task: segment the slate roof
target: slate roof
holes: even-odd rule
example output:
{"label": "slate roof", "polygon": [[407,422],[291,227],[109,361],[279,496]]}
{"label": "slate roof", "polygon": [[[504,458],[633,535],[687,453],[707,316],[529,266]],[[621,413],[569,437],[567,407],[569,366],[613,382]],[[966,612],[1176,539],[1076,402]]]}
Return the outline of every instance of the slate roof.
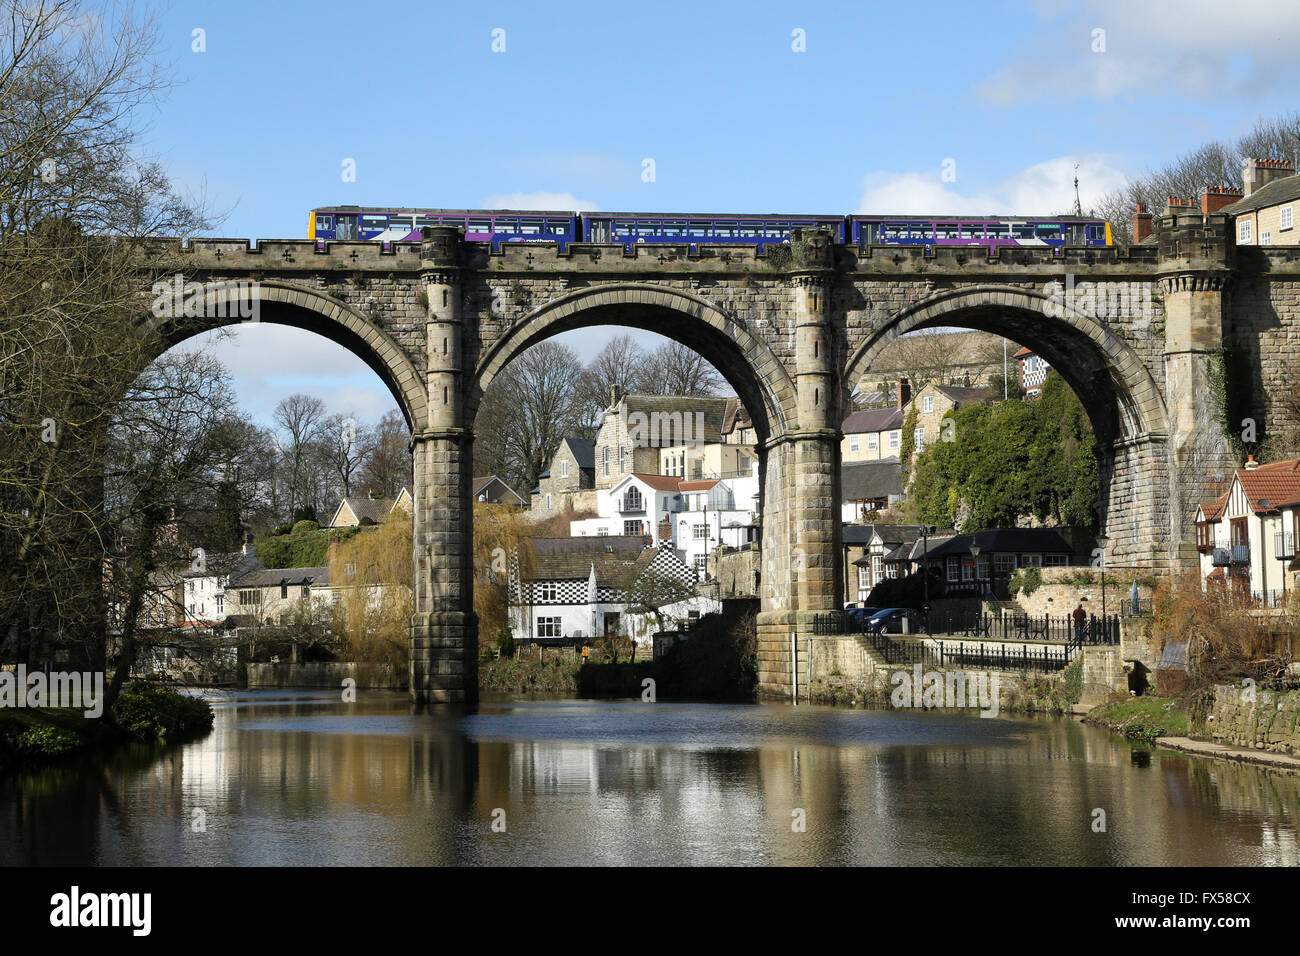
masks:
{"label": "slate roof", "polygon": [[1236,202],[1222,208],[1223,212],[1234,215],[1250,212],[1263,208],[1300,199],[1300,175],[1293,175],[1273,181],[1255,190],[1251,194]]}
{"label": "slate roof", "polygon": [[903,411],[897,407],[867,409],[852,413],[843,421],[841,429],[844,434],[857,434],[900,429],[904,421]]}
{"label": "slate roof", "polygon": [[251,570],[237,578],[232,577],[228,586],[232,588],[273,587],[282,585],[297,586],[305,585],[327,586],[329,582],[329,567],[316,567],[267,569],[263,567]]}
{"label": "slate roof", "polygon": [[[650,427],[650,447],[668,447],[682,443],[686,440],[714,443],[721,442],[723,425],[730,399],[723,397],[705,397],[673,395],[628,394],[620,400],[625,420],[633,413],[640,413],[646,416],[649,423],[658,422],[658,428]],[[676,426],[684,421],[686,416],[690,416],[690,435],[678,434]],[[696,421],[694,416],[697,412],[703,414],[702,425],[703,434],[696,434]],[[650,419],[657,413],[660,419]]]}
{"label": "slate roof", "polygon": [[382,523],[387,517],[394,503],[394,499],[361,497],[345,497],[342,501],[352,512],[358,521],[368,517],[377,524]]}
{"label": "slate roof", "polygon": [[181,575],[186,578],[197,578],[214,575],[228,575],[233,579],[239,576],[264,567],[255,553],[229,552],[231,553],[207,554],[206,559],[206,570],[188,570]]}
{"label": "slate roof", "polygon": [[505,482],[497,476],[493,475],[482,477],[477,477],[473,479],[472,496],[477,497],[491,482],[496,481],[517,500],[521,503],[524,503],[524,499]]}
{"label": "slate roof", "polygon": [[752,428],[752,421],[747,410],[740,401],[738,397],[729,397],[727,401],[720,433],[726,435],[738,429]]}
{"label": "slate roof", "polygon": [[903,491],[900,462],[896,457],[876,461],[848,462],[841,463],[841,496],[844,501],[853,501],[885,498],[891,495],[901,495]]}
{"label": "slate roof", "polygon": [[580,469],[587,470],[595,470],[595,439],[569,437],[562,440],[562,444],[566,444]]}
{"label": "slate roof", "polygon": [[991,388],[980,386],[971,386],[935,385],[936,389],[942,392],[955,402],[959,404],[964,404],[994,400],[997,393]]}
{"label": "slate roof", "polygon": [[524,577],[527,581],[588,579],[593,564],[595,564],[598,584],[617,585],[648,551],[650,561],[655,555],[648,536],[588,536],[580,537],[537,538],[532,541],[533,558],[531,567]]}

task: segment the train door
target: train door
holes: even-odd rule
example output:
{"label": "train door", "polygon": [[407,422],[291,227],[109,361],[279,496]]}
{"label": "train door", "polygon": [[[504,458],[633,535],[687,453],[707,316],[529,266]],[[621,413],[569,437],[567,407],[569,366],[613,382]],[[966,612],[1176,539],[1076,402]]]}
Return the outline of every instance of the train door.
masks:
{"label": "train door", "polygon": [[340,240],[357,240],[357,219],[355,215],[338,215],[336,218],[336,238]]}
{"label": "train door", "polygon": [[593,243],[610,243],[610,224],[609,220],[597,219],[589,219],[590,227],[590,237],[589,241]]}

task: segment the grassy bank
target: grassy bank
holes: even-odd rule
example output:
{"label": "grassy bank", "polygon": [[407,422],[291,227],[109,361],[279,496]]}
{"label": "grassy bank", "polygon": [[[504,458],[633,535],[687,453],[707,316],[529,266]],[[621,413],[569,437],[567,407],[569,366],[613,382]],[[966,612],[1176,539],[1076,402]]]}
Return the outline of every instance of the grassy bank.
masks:
{"label": "grassy bank", "polygon": [[180,694],[171,688],[138,682],[126,686],[109,711],[99,718],[87,718],[80,708],[6,708],[0,711],[0,770],[45,764],[85,752],[132,743],[175,743],[206,731],[212,726],[213,712],[206,701]]}
{"label": "grassy bank", "polygon": [[1179,699],[1149,696],[1117,700],[1101,705],[1089,712],[1083,722],[1102,727],[1129,739],[1150,742],[1161,736],[1188,736],[1191,724],[1185,702]]}
{"label": "grassy bank", "polygon": [[479,665],[479,687],[481,692],[510,693],[539,693],[576,695],[578,687],[578,673],[582,666],[581,658],[551,657],[543,660],[502,657],[497,660],[481,661]]}

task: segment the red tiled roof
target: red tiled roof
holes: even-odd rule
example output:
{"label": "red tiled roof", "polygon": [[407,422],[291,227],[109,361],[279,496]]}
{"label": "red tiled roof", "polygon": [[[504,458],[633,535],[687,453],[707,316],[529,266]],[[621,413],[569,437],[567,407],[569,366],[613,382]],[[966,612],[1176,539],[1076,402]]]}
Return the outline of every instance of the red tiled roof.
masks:
{"label": "red tiled roof", "polygon": [[1034,354],[1033,350],[1027,347],[1023,347],[1012,356],[1018,358]]}
{"label": "red tiled roof", "polygon": [[680,490],[681,479],[677,477],[647,474],[633,473],[632,477],[636,478],[655,490],[672,491],[676,492]]}
{"label": "red tiled roof", "polygon": [[1260,465],[1254,469],[1239,469],[1235,474],[1253,511],[1263,512],[1300,500],[1300,458]]}
{"label": "red tiled roof", "polygon": [[1230,491],[1221,494],[1218,499],[1201,502],[1200,508],[1204,515],[1207,522],[1212,522],[1218,520],[1227,504]]}
{"label": "red tiled roof", "polygon": [[679,490],[683,492],[702,491],[710,489],[718,483],[718,479],[711,479],[709,480],[687,480],[681,481]]}

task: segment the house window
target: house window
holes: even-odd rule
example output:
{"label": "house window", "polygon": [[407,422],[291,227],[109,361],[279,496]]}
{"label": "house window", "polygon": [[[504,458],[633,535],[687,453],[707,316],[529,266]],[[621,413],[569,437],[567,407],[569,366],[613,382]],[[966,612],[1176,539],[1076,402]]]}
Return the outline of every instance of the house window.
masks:
{"label": "house window", "polygon": [[640,535],[642,532],[642,522],[638,520],[624,520],[624,535]]}
{"label": "house window", "polygon": [[623,501],[623,511],[640,511],[644,510],[643,496],[638,488],[633,486],[626,491]]}
{"label": "house window", "polygon": [[1014,571],[1016,567],[1016,555],[1013,553],[997,553],[994,557],[994,564],[995,570],[999,573],[1008,573]]}
{"label": "house window", "polygon": [[558,584],[554,582],[545,582],[540,584],[538,589],[539,597],[539,601],[546,602],[554,602],[558,600],[559,592]]}
{"label": "house window", "polygon": [[561,462],[561,477],[567,478],[569,475],[569,463],[567,460]]}
{"label": "house window", "polygon": [[597,530],[597,536],[609,536],[609,530],[607,527],[603,527]]}
{"label": "house window", "polygon": [[871,433],[867,435],[867,449],[870,451],[878,449],[878,433]]}
{"label": "house window", "polygon": [[536,637],[540,638],[556,638],[564,636],[562,635],[561,617],[537,617]]}
{"label": "house window", "polygon": [[901,432],[898,430],[894,430],[889,432],[889,449],[898,449],[900,442],[900,438]]}
{"label": "house window", "polygon": [[1279,231],[1285,231],[1293,228],[1293,206],[1285,206],[1280,209],[1279,214]]}
{"label": "house window", "polygon": [[1207,522],[1197,522],[1196,526],[1197,536],[1197,544],[1199,550],[1207,550],[1211,548],[1211,525]]}
{"label": "house window", "polygon": [[914,448],[916,452],[922,451],[924,447],[924,427],[918,427],[914,429],[913,439],[914,441]]}
{"label": "house window", "polygon": [[706,568],[707,556],[703,555],[695,556],[693,564],[697,577],[702,578],[706,576]]}
{"label": "house window", "polygon": [[282,600],[287,599],[288,595],[288,587],[286,583],[282,583],[280,587],[280,597]]}
{"label": "house window", "polygon": [[966,582],[974,580],[975,570],[974,561],[973,557],[961,557],[961,581]]}
{"label": "house window", "polygon": [[218,594],[215,599],[216,605],[216,614],[224,614],[224,595]]}
{"label": "house window", "polygon": [[546,509],[551,511],[552,505],[552,495],[548,493],[546,496]]}
{"label": "house window", "polygon": [[301,588],[301,597],[305,598],[309,597],[310,591],[310,585],[303,585]]}
{"label": "house window", "polygon": [[707,538],[708,530],[707,524],[694,524],[692,527],[692,538],[695,540],[703,540]]}
{"label": "house window", "polygon": [[1261,232],[1260,239],[1260,245],[1271,245],[1271,232],[1266,230]]}
{"label": "house window", "polygon": [[626,472],[625,455],[625,450],[621,445],[618,450],[619,466],[619,472],[622,473]]}
{"label": "house window", "polygon": [[858,587],[860,591],[869,590],[871,585],[870,576],[870,569],[864,566],[858,568]]}
{"label": "house window", "polygon": [[1043,563],[1041,554],[1020,554],[1020,567],[1041,567]]}
{"label": "house window", "polygon": [[609,450],[607,447],[602,450],[602,458],[603,472],[607,477],[609,474]]}
{"label": "house window", "polygon": [[923,411],[926,413],[931,413],[934,409],[934,401],[933,396],[925,396],[923,399]]}
{"label": "house window", "polygon": [[1043,556],[1043,562],[1045,567],[1062,567],[1068,565],[1068,555],[1060,554],[1048,554]]}
{"label": "house window", "polygon": [[1247,524],[1247,519],[1243,517],[1231,519],[1230,530],[1230,541],[1231,545],[1236,546],[1249,545],[1249,540]]}
{"label": "house window", "polygon": [[955,555],[947,557],[947,581],[952,582],[956,582],[960,579],[961,558]]}
{"label": "house window", "polygon": [[849,443],[851,453],[858,453],[860,450],[860,444],[859,437],[857,434],[850,436]]}
{"label": "house window", "polygon": [[1239,232],[1238,239],[1239,242],[1250,242],[1252,235],[1252,225],[1250,220],[1241,220],[1238,225]]}

